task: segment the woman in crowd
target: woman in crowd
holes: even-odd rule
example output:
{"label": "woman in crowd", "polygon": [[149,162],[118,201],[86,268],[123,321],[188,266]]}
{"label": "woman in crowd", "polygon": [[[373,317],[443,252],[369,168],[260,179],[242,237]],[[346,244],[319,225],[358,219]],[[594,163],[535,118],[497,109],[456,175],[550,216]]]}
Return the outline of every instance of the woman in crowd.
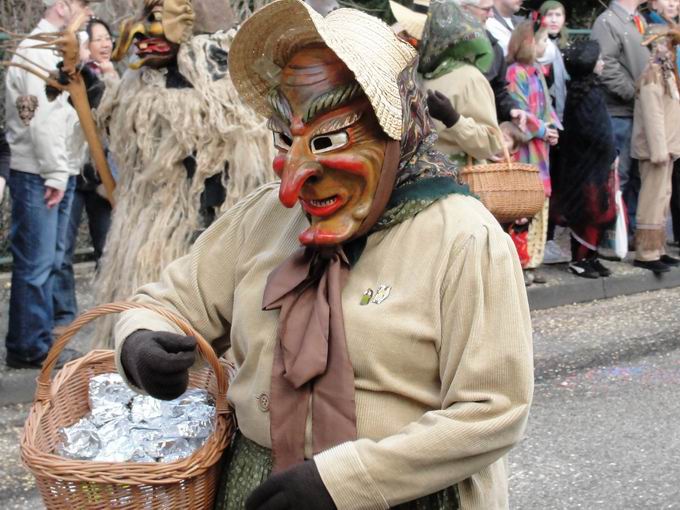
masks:
{"label": "woman in crowd", "polygon": [[667,24],[668,20],[676,23],[680,14],[680,0],[651,0],[647,3],[649,9],[645,15],[646,20],[650,24]]}
{"label": "woman in crowd", "polygon": [[509,91],[521,108],[528,112],[527,129],[528,142],[521,146],[517,156],[520,161],[538,166],[543,184],[546,198],[543,210],[533,218],[529,226],[528,247],[530,259],[524,268],[526,284],[537,283],[545,283],[544,277],[534,271],[542,263],[547,235],[549,198],[551,194],[551,182],[549,168],[550,163],[549,154],[551,145],[556,145],[559,139],[558,129],[561,129],[561,124],[552,106],[548,89],[543,75],[536,65],[538,57],[544,53],[547,42],[547,31],[542,29],[535,33],[533,22],[527,21],[522,23],[514,30],[509,44],[507,80],[509,84]]}
{"label": "woman in crowd", "polygon": [[[667,24],[669,20],[676,23],[679,21],[680,11],[680,0],[651,0],[648,5],[649,9],[645,16],[649,24],[658,24],[663,25]],[[673,240],[672,245],[677,247],[680,246],[680,162],[676,162],[674,166],[672,180],[672,194],[670,207],[673,229]],[[677,52],[677,64],[680,69],[680,52]]]}
{"label": "woman in crowd", "polygon": [[446,0],[431,4],[429,16],[439,22],[428,24],[420,48],[421,61],[419,69],[424,75],[424,87],[429,90],[428,105],[431,116],[437,120],[435,124],[439,137],[436,148],[462,165],[468,164],[468,158],[483,160],[491,158],[501,150],[501,144],[493,91],[483,73],[492,65],[494,56],[492,48],[484,29],[478,21],[459,7],[455,0]]}
{"label": "woman in crowd", "polygon": [[658,273],[668,272],[671,266],[680,266],[680,260],[666,254],[665,249],[667,215],[671,197],[673,163],[680,158],[680,96],[675,65],[675,48],[667,37],[663,37],[654,41],[650,60],[640,78],[636,98],[631,153],[640,163],[641,187],[637,212],[635,239],[636,253],[634,265]]}
{"label": "woman in crowd", "polygon": [[[77,307],[73,269],[73,260],[83,209],[86,211],[90,236],[94,251],[95,261],[99,261],[102,254],[111,219],[111,206],[106,197],[102,183],[92,163],[87,162],[76,180],[76,188],[72,205],[66,241],[66,249],[63,265],[55,284],[63,289],[64,303],[58,303],[55,311],[57,327],[65,326],[75,319]],[[89,79],[88,76],[92,75],[102,79],[118,79],[118,75],[111,60],[113,41],[109,27],[103,20],[92,18],[86,26],[87,38],[81,51],[81,55],[88,55],[85,65],[86,83]],[[117,171],[112,160],[109,156],[109,165],[115,177]]]}
{"label": "woman in crowd", "polygon": [[[542,25],[547,30],[548,36],[546,51],[538,60],[550,89],[553,107],[559,119],[563,121],[567,91],[568,74],[565,69],[562,52],[568,43],[568,36],[566,26],[566,12],[563,4],[555,0],[547,0],[539,7],[539,14]],[[554,213],[550,209],[548,232],[544,258],[546,264],[567,262],[570,258],[560,248],[558,244],[554,241],[555,225],[552,220]],[[551,148],[550,155],[551,173],[559,164],[560,145]],[[553,191],[556,185],[553,181]]]}
{"label": "woman in crowd", "polygon": [[547,30],[548,38],[544,54],[538,58],[538,62],[542,67],[547,80],[550,85],[550,94],[553,100],[553,106],[560,120],[563,121],[567,91],[567,83],[569,76],[565,68],[561,50],[567,47],[568,39],[566,27],[566,12],[563,4],[555,0],[548,0],[541,5],[539,12],[542,25]]}
{"label": "woman in crowd", "polygon": [[615,192],[615,169],[616,151],[611,123],[608,115],[604,94],[600,86],[598,77],[604,65],[600,57],[600,47],[597,41],[589,40],[575,43],[565,51],[565,65],[571,77],[568,90],[564,122],[564,129],[561,139],[562,154],[559,164],[552,172],[554,188],[553,201],[558,218],[571,230],[571,255],[570,271],[580,277],[595,278],[608,276],[612,273],[597,259],[597,248],[605,229],[616,219]]}

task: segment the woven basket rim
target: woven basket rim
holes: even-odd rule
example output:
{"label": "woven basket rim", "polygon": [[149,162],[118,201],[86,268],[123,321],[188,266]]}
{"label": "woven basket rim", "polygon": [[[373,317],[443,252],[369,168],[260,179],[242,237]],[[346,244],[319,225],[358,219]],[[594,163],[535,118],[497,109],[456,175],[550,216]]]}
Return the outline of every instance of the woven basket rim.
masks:
{"label": "woven basket rim", "polygon": [[[57,480],[82,482],[121,483],[132,485],[166,485],[198,476],[202,474],[219,461],[222,452],[228,445],[234,430],[232,412],[217,415],[215,430],[208,438],[205,443],[190,456],[179,461],[164,463],[118,462],[104,462],[85,460],[69,459],[40,449],[34,444],[42,421],[46,418],[53,403],[35,402],[31,409],[22,433],[21,446],[22,463],[37,477],[45,477]],[[94,350],[64,367],[72,370],[59,372],[53,382],[53,394],[56,395],[59,389],[81,370],[109,361],[113,364],[115,350]],[[227,361],[222,359],[221,364],[228,365]],[[215,393],[208,390],[211,396],[215,397]],[[207,366],[200,370],[211,370]],[[137,474],[138,470],[145,472]]]}
{"label": "woven basket rim", "polygon": [[[209,344],[185,321],[168,311],[154,306],[131,303],[113,303],[99,306],[84,313],[72,323],[51,348],[40,372],[37,391],[22,432],[20,448],[22,461],[29,471],[38,479],[52,479],[64,481],[135,485],[168,485],[201,476],[218,462],[233,436],[234,427],[233,412],[226,399],[228,380],[225,375],[229,370],[229,363],[223,359],[218,359]],[[203,445],[187,458],[169,463],[108,462],[68,459],[51,452],[46,452],[36,446],[38,435],[42,430],[61,388],[77,375],[96,365],[105,369],[105,373],[116,373],[115,350],[94,350],[67,364],[51,380],[50,373],[60,352],[77,331],[87,323],[104,315],[139,308],[152,310],[173,321],[187,334],[196,337],[198,349],[209,364],[199,372],[199,377],[208,377],[210,370],[215,378],[215,390],[204,387],[216,401],[216,416],[215,429]],[[189,387],[197,387],[190,379]]]}
{"label": "woven basket rim", "polygon": [[476,173],[481,173],[495,171],[513,172],[518,171],[525,172],[540,173],[539,168],[535,165],[524,163],[514,163],[510,166],[505,162],[498,163],[494,163],[471,165],[467,165],[462,168],[461,173],[467,174]]}

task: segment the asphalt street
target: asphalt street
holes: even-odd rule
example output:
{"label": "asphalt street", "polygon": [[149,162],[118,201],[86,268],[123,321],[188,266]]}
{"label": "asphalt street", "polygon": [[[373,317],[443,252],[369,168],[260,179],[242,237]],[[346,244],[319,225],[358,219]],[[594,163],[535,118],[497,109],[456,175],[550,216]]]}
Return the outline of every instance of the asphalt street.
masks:
{"label": "asphalt street", "polygon": [[[680,376],[680,288],[532,312],[536,367],[535,397],[526,438],[510,455],[511,508],[532,510],[573,509],[601,510],[624,509],[680,509],[680,403],[678,397]],[[27,405],[0,406],[0,457],[6,460],[0,465],[0,508],[35,510],[42,508],[32,477],[21,467],[19,457],[19,434],[28,409]]]}

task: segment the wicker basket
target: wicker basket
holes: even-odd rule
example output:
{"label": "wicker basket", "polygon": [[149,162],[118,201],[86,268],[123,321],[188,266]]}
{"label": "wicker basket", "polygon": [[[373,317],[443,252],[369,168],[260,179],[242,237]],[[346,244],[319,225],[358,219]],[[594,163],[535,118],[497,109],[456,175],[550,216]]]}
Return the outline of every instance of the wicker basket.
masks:
{"label": "wicker basket", "polygon": [[[210,345],[186,323],[169,312],[150,306],[127,303],[115,303],[97,307],[81,315],[53,345],[39,374],[35,399],[26,422],[21,441],[21,459],[35,477],[46,508],[53,510],[107,509],[212,509],[217,488],[221,455],[231,440],[234,428],[231,412],[226,399],[227,383],[225,362],[219,361]],[[65,365],[52,382],[50,376],[59,355],[68,342],[82,326],[102,315],[134,309],[143,308],[153,310],[175,323],[184,333],[197,339],[199,351],[210,367],[190,373],[189,387],[206,389],[215,399],[217,411],[216,429],[201,448],[185,460],[168,463],[111,463],[66,459],[53,453],[59,441],[58,430],[62,427],[72,425],[89,412],[88,399],[88,383],[91,378],[99,374],[116,372],[113,350],[95,350],[76,360]]]}
{"label": "wicker basket", "polygon": [[530,218],[536,215],[543,207],[545,196],[543,185],[539,176],[539,170],[535,165],[513,162],[505,146],[504,147],[506,161],[499,163],[473,165],[471,157],[460,174],[461,180],[469,186],[472,192],[479,196],[481,201],[500,223],[507,223],[522,218]]}

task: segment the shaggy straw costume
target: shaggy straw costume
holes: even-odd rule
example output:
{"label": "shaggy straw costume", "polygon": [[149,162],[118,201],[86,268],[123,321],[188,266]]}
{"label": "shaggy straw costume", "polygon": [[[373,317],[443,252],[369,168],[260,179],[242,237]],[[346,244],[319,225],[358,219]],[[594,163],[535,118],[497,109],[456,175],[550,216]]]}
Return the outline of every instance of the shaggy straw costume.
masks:
{"label": "shaggy straw costume", "polygon": [[[199,211],[206,178],[223,173],[228,162],[228,176],[222,176],[227,195],[220,212],[226,209],[258,186],[273,179],[271,134],[264,120],[243,103],[235,91],[224,62],[215,62],[215,46],[228,51],[234,31],[196,36],[181,46],[178,56],[178,70],[194,87],[166,88],[166,71],[143,67],[138,71],[128,70],[119,83],[109,84],[97,112],[98,122],[110,132],[109,146],[120,169],[116,203],[106,247],[95,287],[97,291],[96,302],[101,303],[127,299],[141,285],[158,279],[161,269],[170,262],[188,252],[195,233],[203,227]],[[102,321],[95,337],[97,346],[112,348],[111,322]],[[195,174],[189,179],[183,160],[194,153],[196,161]]]}

